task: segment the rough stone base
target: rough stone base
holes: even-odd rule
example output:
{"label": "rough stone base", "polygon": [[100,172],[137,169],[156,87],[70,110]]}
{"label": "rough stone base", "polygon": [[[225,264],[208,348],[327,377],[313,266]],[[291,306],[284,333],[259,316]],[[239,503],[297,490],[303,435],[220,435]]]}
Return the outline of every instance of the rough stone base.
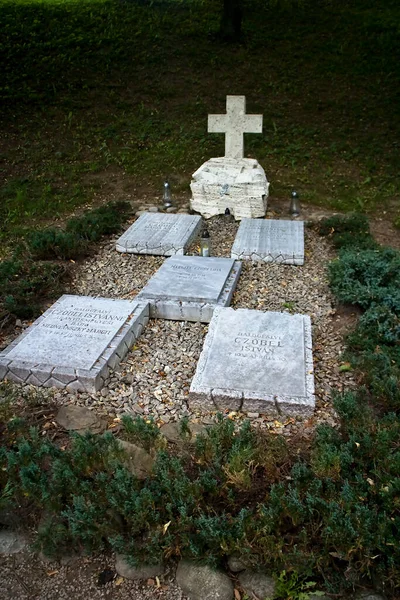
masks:
{"label": "rough stone base", "polygon": [[192,194],[191,209],[201,214],[206,218],[225,213],[227,207],[235,219],[264,217],[266,212],[269,184],[263,169],[255,159],[232,159],[223,157],[221,158],[212,158],[201,166],[192,176],[191,188]]}

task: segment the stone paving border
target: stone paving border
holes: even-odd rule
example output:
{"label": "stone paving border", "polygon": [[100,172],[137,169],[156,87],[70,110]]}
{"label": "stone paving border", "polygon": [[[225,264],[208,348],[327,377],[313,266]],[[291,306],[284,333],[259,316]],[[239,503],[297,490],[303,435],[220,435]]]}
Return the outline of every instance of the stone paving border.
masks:
{"label": "stone paving border", "polygon": [[[21,335],[8,346],[0,355],[0,379],[7,379],[22,383],[32,384],[37,386],[63,388],[71,391],[76,390],[87,392],[95,392],[101,389],[110,372],[124,357],[149,320],[149,304],[132,301],[64,295],[54,304]],[[95,302],[101,301],[102,305],[118,303],[128,307],[127,315],[124,323],[117,331],[111,340],[105,341],[106,346],[90,368],[79,368],[79,359],[75,360],[73,347],[67,348],[65,355],[67,364],[65,366],[35,362],[34,348],[32,348],[32,360],[22,360],[15,351],[22,342],[28,342],[29,348],[29,337],[46,319],[50,319],[55,311],[62,309],[63,303],[74,301],[72,299],[87,299]],[[15,358],[8,358],[9,355],[15,355]],[[60,334],[60,345],[63,337]]]}

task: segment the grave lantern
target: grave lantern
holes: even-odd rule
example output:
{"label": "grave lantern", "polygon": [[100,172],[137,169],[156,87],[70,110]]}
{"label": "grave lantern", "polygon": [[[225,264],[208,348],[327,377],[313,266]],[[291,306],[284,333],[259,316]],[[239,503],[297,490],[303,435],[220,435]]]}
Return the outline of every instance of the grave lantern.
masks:
{"label": "grave lantern", "polygon": [[211,255],[211,250],[210,235],[207,229],[204,229],[201,236],[200,242],[201,256],[206,257],[210,257]]}
{"label": "grave lantern", "polygon": [[291,194],[291,199],[290,203],[289,214],[295,217],[299,216],[300,214],[300,202],[298,193],[294,190],[293,190]]}
{"label": "grave lantern", "polygon": [[165,180],[164,184],[163,199],[164,207],[167,208],[172,206],[172,199],[170,185],[167,180],[166,182]]}

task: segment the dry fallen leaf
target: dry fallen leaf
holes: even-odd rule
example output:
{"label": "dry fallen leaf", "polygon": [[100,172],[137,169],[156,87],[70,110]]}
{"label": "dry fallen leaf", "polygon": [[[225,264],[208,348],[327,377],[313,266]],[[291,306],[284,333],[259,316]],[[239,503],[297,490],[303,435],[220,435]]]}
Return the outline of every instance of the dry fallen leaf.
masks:
{"label": "dry fallen leaf", "polygon": [[147,581],[147,585],[152,586],[156,585],[155,584],[155,580],[150,578]]}
{"label": "dry fallen leaf", "polygon": [[51,571],[47,572],[48,577],[49,576],[53,576],[55,575],[60,571],[56,570],[53,570],[55,571]]}
{"label": "dry fallen leaf", "polygon": [[235,600],[241,600],[241,595],[239,591],[240,590],[234,589]]}
{"label": "dry fallen leaf", "polygon": [[120,577],[117,577],[115,581],[115,585],[118,586],[122,584],[124,580],[123,577],[119,576]]}
{"label": "dry fallen leaf", "polygon": [[171,522],[171,521],[167,522],[163,527],[163,532],[164,536],[167,531],[169,526],[170,526]]}

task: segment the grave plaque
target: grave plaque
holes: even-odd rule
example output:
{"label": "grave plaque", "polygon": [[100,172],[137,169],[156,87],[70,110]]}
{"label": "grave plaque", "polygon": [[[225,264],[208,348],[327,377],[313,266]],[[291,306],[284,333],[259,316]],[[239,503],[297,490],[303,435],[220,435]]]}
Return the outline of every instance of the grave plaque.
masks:
{"label": "grave plaque", "polygon": [[192,241],[199,235],[201,227],[201,217],[183,214],[144,213],[117,241],[116,246],[117,251],[128,253],[160,255],[170,256],[178,254],[183,255]]}
{"label": "grave plaque", "polygon": [[241,263],[228,258],[189,256],[175,256],[167,259],[135,299],[150,303],[150,317],[157,318],[206,322],[210,322],[215,306],[229,306],[235,288],[240,274]]}
{"label": "grave plaque", "polygon": [[302,221],[280,220],[271,220],[247,219],[241,221],[231,252],[231,257],[235,259],[282,263],[284,264],[304,265],[304,224]]}
{"label": "grave plaque", "polygon": [[18,338],[0,354],[0,378],[6,378],[22,383],[28,383],[39,386],[64,388],[92,392],[100,389],[109,373],[109,369],[115,367],[125,355],[148,321],[149,315],[149,304],[132,301],[64,295],[39,318]]}
{"label": "grave plaque", "polygon": [[189,405],[212,410],[232,409],[265,413],[310,415],[315,407],[311,331],[311,322],[309,317],[305,315],[274,312],[264,312],[246,309],[216,308],[209,329],[190,390],[189,397]]}

